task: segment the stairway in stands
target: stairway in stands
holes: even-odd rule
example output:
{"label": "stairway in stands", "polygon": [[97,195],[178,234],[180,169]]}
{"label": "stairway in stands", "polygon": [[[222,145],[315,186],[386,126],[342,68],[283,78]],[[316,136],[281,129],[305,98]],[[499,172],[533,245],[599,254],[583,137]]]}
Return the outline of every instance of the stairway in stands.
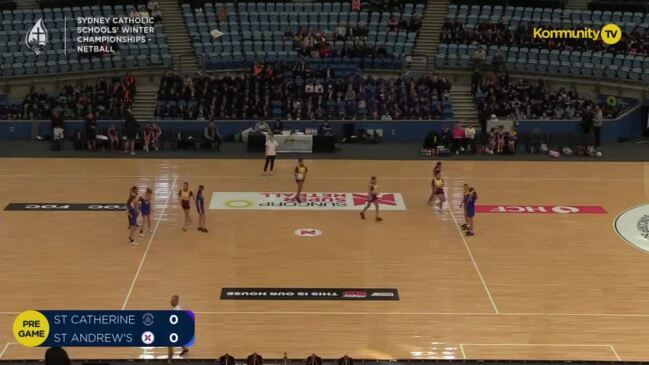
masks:
{"label": "stairway in stands", "polygon": [[174,65],[180,73],[191,74],[199,70],[197,59],[192,47],[192,41],[186,27],[179,0],[158,0],[162,15],[162,19],[169,49],[174,61]]}
{"label": "stairway in stands", "polygon": [[421,56],[428,56],[431,70],[435,60],[432,56],[436,54],[442,27],[448,11],[449,0],[427,0],[427,6],[423,18],[423,22],[418,37],[411,66],[412,71],[426,71],[426,65],[425,61]]}
{"label": "stairway in stands", "polygon": [[566,9],[579,10],[584,10],[588,9],[588,4],[591,0],[569,0],[565,7]]}
{"label": "stairway in stands", "polygon": [[152,84],[146,84],[138,86],[135,97],[131,108],[136,119],[141,122],[153,119],[157,97],[158,85]]}
{"label": "stairway in stands", "polygon": [[463,123],[476,125],[478,121],[477,118],[478,116],[477,109],[474,103],[470,86],[464,85],[453,85],[451,89],[451,100],[455,119]]}

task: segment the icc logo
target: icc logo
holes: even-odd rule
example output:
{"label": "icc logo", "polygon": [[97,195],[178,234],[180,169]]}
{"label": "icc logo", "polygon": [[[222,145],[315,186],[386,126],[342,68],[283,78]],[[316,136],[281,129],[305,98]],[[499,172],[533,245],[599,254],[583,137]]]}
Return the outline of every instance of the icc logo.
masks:
{"label": "icc logo", "polygon": [[48,33],[43,23],[43,19],[39,18],[33,27],[28,32],[25,37],[25,43],[29,49],[31,49],[38,56],[42,50],[47,43],[48,39]]}

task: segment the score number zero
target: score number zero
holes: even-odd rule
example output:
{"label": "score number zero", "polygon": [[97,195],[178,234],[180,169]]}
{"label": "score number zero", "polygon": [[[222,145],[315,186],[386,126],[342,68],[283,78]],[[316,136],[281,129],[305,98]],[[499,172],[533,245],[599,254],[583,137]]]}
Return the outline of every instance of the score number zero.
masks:
{"label": "score number zero", "polygon": [[[177,315],[173,314],[169,317],[169,321],[171,325],[175,325],[177,324],[179,320]],[[177,333],[171,333],[169,337],[169,339],[171,343],[175,343],[178,341],[178,337]]]}

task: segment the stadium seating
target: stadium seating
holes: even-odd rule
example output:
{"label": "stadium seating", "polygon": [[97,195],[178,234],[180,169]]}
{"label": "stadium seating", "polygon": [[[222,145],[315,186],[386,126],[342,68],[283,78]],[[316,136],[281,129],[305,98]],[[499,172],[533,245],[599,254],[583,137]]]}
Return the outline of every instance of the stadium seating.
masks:
{"label": "stadium seating", "polygon": [[[82,71],[147,67],[157,65],[171,65],[171,58],[161,22],[155,23],[155,32],[147,36],[149,41],[145,44],[129,44],[117,46],[115,53],[93,56],[77,53],[76,25],[73,19],[78,17],[103,16],[128,16],[134,5],[123,6],[118,5],[92,6],[3,11],[0,14],[0,54],[3,60],[2,66],[5,76],[19,76],[39,74],[51,74]],[[26,34],[40,17],[48,31],[49,40],[43,51],[38,56],[26,46],[24,40]],[[67,39],[64,39],[64,19],[67,19]]]}
{"label": "stadium seating", "polygon": [[[364,78],[361,73],[349,67],[345,69],[299,63],[274,66],[266,65],[261,72],[254,74],[248,73],[238,77],[222,76],[218,77],[202,76],[195,77],[190,80],[172,72],[162,78],[156,110],[156,117],[163,119],[186,119],[209,118],[242,120],[277,118],[299,120],[324,119],[382,119],[388,113],[391,119],[453,119],[453,110],[448,95],[449,83],[436,78]],[[321,86],[319,93],[316,84]]]}
{"label": "stadium seating", "polygon": [[[375,11],[351,11],[349,2],[297,3],[287,2],[267,3],[206,3],[203,7],[192,9],[189,4],[182,4],[183,14],[192,39],[195,52],[204,62],[208,68],[238,68],[248,66],[258,60],[267,62],[290,61],[298,58],[298,51],[291,38],[286,32],[297,33],[301,27],[315,33],[333,33],[339,24],[364,27],[367,32],[367,42],[376,48],[385,50],[384,56],[348,57],[330,57],[318,60],[322,63],[334,64],[339,63],[353,64],[361,68],[386,68],[399,69],[404,56],[413,52],[418,32],[406,29],[390,32],[388,28],[388,21],[391,15],[407,23],[416,14],[420,19],[424,12],[424,4],[406,3],[401,12]],[[355,46],[351,41],[336,40],[331,42],[332,49],[339,55],[345,47]],[[216,29],[224,34],[215,39],[209,33]],[[221,10],[227,7],[227,17]]]}
{"label": "stadium seating", "polygon": [[[529,41],[530,45],[525,47],[490,44],[440,44],[435,61],[438,66],[467,67],[471,64],[471,58],[480,45],[487,48],[487,64],[491,63],[498,49],[502,52],[507,69],[520,72],[535,72],[568,75],[584,77],[606,78],[649,82],[649,54],[626,54],[612,47],[605,47],[598,41],[599,50],[593,50],[593,46],[583,50],[573,49],[542,48],[543,45]],[[628,33],[635,30],[644,34],[649,31],[649,13],[621,11],[617,12],[524,7],[520,7],[449,5],[447,19],[452,22],[459,21],[467,31],[471,31],[482,23],[496,23],[500,21],[513,33],[520,27],[540,26],[541,25],[564,29],[591,27],[597,29],[608,23],[615,23]],[[525,33],[531,38],[531,29]]]}

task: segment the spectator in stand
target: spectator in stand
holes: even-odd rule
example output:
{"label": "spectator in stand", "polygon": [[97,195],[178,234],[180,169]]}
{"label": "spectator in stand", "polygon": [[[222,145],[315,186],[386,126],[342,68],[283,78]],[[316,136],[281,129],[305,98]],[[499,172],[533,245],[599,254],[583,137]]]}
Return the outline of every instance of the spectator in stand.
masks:
{"label": "spectator in stand", "polygon": [[411,32],[417,32],[421,29],[422,21],[418,14],[414,14],[411,18],[410,23],[408,27],[408,31]]}
{"label": "spectator in stand", "polygon": [[71,361],[67,353],[63,348],[59,347],[51,347],[46,351],[45,356],[45,362],[44,360],[45,365],[71,365]]}
{"label": "spectator in stand", "polygon": [[484,46],[479,46],[472,57],[473,63],[473,67],[478,70],[479,70],[486,61],[486,51]]}
{"label": "spectator in stand", "polygon": [[493,57],[492,62],[493,67],[495,72],[500,72],[504,67],[505,63],[504,56],[501,50],[497,49]]}
{"label": "spectator in stand", "polygon": [[329,124],[329,123],[326,119],[320,127],[319,126],[318,133],[320,135],[333,135],[333,130]]}
{"label": "spectator in stand", "polygon": [[253,353],[247,357],[246,365],[263,365],[263,360],[262,356],[261,356],[255,352],[256,353]]}
{"label": "spectator in stand", "polygon": [[229,10],[226,4],[222,4],[224,5],[219,10],[218,15],[219,21],[223,22],[228,20],[229,16]]}
{"label": "spectator in stand", "polygon": [[337,360],[337,365],[353,365],[353,359],[348,356],[349,355],[344,355],[344,356]]}
{"label": "spectator in stand", "polygon": [[118,129],[116,128],[114,124],[111,124],[111,125],[107,132],[110,151],[113,152],[119,149],[119,142],[120,142],[119,138],[120,138]]}
{"label": "spectator in stand", "polygon": [[399,30],[399,22],[397,18],[393,15],[392,14],[389,18],[388,23],[388,27],[389,31],[395,32]]}
{"label": "spectator in stand", "polygon": [[230,354],[226,353],[219,358],[219,365],[236,365],[236,359],[232,356]]}
{"label": "spectator in stand", "polygon": [[84,121],[85,129],[86,144],[89,151],[96,151],[97,129],[97,121],[93,113],[88,113],[85,118],[85,123]]}
{"label": "spectator in stand", "polygon": [[306,359],[305,364],[306,365],[322,365],[322,358],[316,355],[317,354],[312,354]]}

